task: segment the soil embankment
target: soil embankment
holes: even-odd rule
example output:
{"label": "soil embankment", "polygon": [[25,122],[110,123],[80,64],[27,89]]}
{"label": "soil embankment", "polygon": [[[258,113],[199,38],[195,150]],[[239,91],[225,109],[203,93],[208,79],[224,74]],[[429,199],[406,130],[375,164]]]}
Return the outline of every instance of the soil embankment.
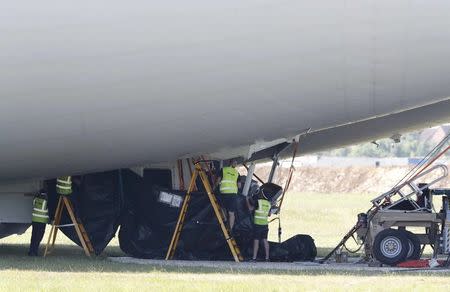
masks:
{"label": "soil embankment", "polygon": [[[411,168],[404,166],[376,167],[359,166],[345,167],[319,167],[305,166],[296,168],[290,189],[291,191],[302,192],[339,193],[381,193],[389,190],[402,178],[408,173]],[[284,186],[288,173],[288,168],[280,168],[277,172],[275,183]],[[256,174],[266,180],[270,171],[270,167],[264,166],[256,169]],[[450,178],[448,177],[440,183],[435,187],[450,187]],[[421,182],[431,181],[431,178],[436,178],[440,173],[434,173],[434,175],[425,177]]]}

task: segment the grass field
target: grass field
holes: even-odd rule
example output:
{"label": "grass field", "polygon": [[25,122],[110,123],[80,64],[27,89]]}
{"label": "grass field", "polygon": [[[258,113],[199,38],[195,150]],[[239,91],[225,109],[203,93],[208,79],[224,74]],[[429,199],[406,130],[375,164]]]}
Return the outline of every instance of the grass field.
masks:
{"label": "grass field", "polygon": [[[362,291],[411,291],[450,290],[450,277],[435,275],[368,274],[363,272],[352,273],[308,272],[253,271],[195,268],[166,268],[114,263],[106,260],[106,256],[118,256],[122,254],[115,239],[102,256],[95,259],[88,259],[84,257],[81,249],[73,245],[62,234],[58,239],[58,246],[55,254],[47,258],[30,258],[26,256],[30,234],[19,235],[0,240],[0,291],[118,291],[129,290],[134,291],[147,290],[170,291],[176,290],[195,291],[201,290],[234,291],[250,290],[269,291],[297,291],[326,290],[345,291],[349,290]],[[369,207],[369,199],[373,196],[352,194],[347,195],[332,194],[292,193],[287,196],[282,216],[283,230],[283,240],[298,233],[310,234],[316,241],[320,254],[323,255],[333,247],[355,222],[357,213],[366,211]],[[270,234],[272,241],[277,239],[277,225],[275,222]]]}

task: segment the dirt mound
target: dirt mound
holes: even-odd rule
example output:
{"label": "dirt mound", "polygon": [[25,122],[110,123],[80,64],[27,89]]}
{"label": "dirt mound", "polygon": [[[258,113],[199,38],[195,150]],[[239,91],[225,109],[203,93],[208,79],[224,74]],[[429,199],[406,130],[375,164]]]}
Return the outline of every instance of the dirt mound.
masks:
{"label": "dirt mound", "polygon": [[[295,171],[290,190],[293,191],[331,193],[381,193],[389,190],[410,171],[411,167],[390,166],[392,167],[367,167],[363,166],[343,167],[317,167],[305,166],[299,168]],[[275,182],[284,186],[289,170],[286,168],[280,168],[277,172]],[[256,170],[256,174],[265,180],[270,172],[270,167],[264,166]],[[435,187],[450,187],[450,178],[448,177]],[[439,174],[435,173],[424,178],[421,182],[431,181],[432,178],[436,178]]]}

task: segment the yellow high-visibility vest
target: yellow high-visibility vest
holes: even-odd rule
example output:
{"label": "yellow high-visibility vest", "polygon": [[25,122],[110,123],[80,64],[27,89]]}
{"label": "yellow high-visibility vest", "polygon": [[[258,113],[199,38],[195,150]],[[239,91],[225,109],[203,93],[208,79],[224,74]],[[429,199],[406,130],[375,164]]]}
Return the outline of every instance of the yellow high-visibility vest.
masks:
{"label": "yellow high-visibility vest", "polygon": [[271,206],[270,202],[264,199],[259,199],[258,202],[258,209],[255,210],[254,219],[254,224],[256,225],[260,225],[265,226],[263,225],[268,225],[268,219]]}
{"label": "yellow high-visibility vest", "polygon": [[64,176],[66,177],[61,177],[57,179],[56,192],[60,195],[70,195],[72,192],[72,183],[71,176]]}
{"label": "yellow high-visibility vest", "polygon": [[33,201],[32,222],[43,223],[45,224],[49,222],[49,218],[48,211],[47,202],[44,198],[36,197]]}
{"label": "yellow high-visibility vest", "polygon": [[235,168],[231,167],[224,167],[222,171],[222,179],[220,183],[220,192],[223,194],[237,194],[238,192],[238,188],[237,181],[238,183],[239,174],[237,170]]}

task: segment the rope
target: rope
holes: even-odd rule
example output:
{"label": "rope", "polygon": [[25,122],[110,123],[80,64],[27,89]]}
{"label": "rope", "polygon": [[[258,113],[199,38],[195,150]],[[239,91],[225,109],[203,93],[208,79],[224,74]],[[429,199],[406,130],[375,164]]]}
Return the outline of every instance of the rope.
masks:
{"label": "rope", "polygon": [[60,228],[67,227],[72,227],[76,225],[73,223],[71,224],[57,225],[54,226]]}
{"label": "rope", "polygon": [[211,184],[215,184],[214,183],[216,179],[216,178],[212,170],[210,163],[213,163],[213,160],[209,160],[203,155],[200,156],[200,161],[198,162],[204,162],[205,167],[205,173],[207,174],[208,178],[209,179]]}
{"label": "rope", "polygon": [[[253,177],[254,177],[262,184],[266,183],[258,176],[254,173],[253,172]],[[243,164],[244,167],[247,171],[248,174],[249,169],[247,165],[244,163]]]}
{"label": "rope", "polygon": [[177,162],[178,166],[179,180],[180,187],[179,185],[179,187],[181,191],[183,191],[185,190],[184,177],[183,168],[183,164],[182,160],[178,160]]}
{"label": "rope", "polygon": [[295,170],[294,164],[298,148],[299,142],[298,143],[295,139],[292,144],[293,146],[293,155],[289,172],[288,178],[285,185],[283,192],[279,201],[278,209],[276,212],[277,217],[271,220],[269,223],[273,222],[274,220],[278,220],[278,239],[280,244],[281,242],[282,231],[281,220],[281,208],[284,201],[284,198],[289,187]]}
{"label": "rope", "polygon": [[281,208],[284,201],[284,198],[288,189],[289,189],[295,169],[294,164],[298,149],[299,142],[298,142],[295,140],[294,140],[292,146],[293,144],[293,152],[291,164],[287,181],[286,180],[285,189],[284,187],[283,193],[280,199],[280,202],[278,208],[278,213],[282,212],[281,211]]}
{"label": "rope", "polygon": [[[190,174],[191,179],[193,175],[193,171],[191,165],[194,164],[192,159],[189,159],[188,157],[187,162]],[[197,182],[195,182],[194,187],[193,191],[194,189],[194,191],[198,191]]]}
{"label": "rope", "polygon": [[[365,234],[361,243],[360,245],[356,240],[352,234],[351,238],[353,238],[355,242],[358,246],[359,247],[355,250],[350,250],[347,246],[346,244],[348,240],[343,243],[343,247],[344,247],[346,251],[352,254],[356,254],[357,253],[361,250],[364,245],[366,240],[369,233],[369,227]],[[359,230],[360,226],[356,228],[355,229],[355,233]]]}
{"label": "rope", "polygon": [[445,150],[440,153],[428,163],[415,175],[417,176],[419,175],[425,170],[437,160],[441,157],[449,150],[450,150],[450,146],[448,146]]}

